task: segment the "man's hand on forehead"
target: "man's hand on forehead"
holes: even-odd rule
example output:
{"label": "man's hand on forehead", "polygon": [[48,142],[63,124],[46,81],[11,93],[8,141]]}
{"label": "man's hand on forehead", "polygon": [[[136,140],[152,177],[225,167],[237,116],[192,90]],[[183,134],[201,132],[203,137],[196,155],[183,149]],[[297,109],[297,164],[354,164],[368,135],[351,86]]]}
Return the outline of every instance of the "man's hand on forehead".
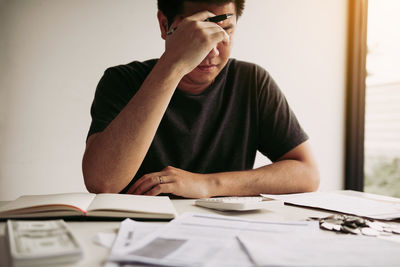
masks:
{"label": "man's hand on forehead", "polygon": [[202,11],[185,17],[182,15],[180,15],[178,20],[175,19],[173,23],[171,24],[170,29],[176,29],[178,25],[179,25],[185,21],[203,21],[211,17],[217,16],[215,14],[211,12],[206,10],[207,11]]}
{"label": "man's hand on forehead", "polygon": [[175,21],[171,26],[169,32],[166,32],[165,38],[166,42],[166,50],[165,54],[169,62],[178,63],[180,68],[183,68],[184,73],[188,73],[198,66],[207,55],[221,42],[229,42],[230,37],[224,29],[217,23],[205,21],[207,19],[211,17],[215,17],[214,13],[207,11],[202,11],[189,16],[179,21],[180,20]]}
{"label": "man's hand on forehead", "polygon": [[[187,27],[192,27],[193,31],[194,32],[214,34],[219,32],[223,34],[223,40],[219,41],[229,41],[229,36],[221,26],[224,20],[234,15],[232,14],[226,14],[216,15],[209,11],[202,11],[189,16],[188,16],[173,23],[170,28],[167,32],[167,35],[172,35],[178,28]],[[213,22],[214,17],[217,21]],[[187,39],[190,35],[186,35]],[[211,21],[208,21],[209,18]]]}
{"label": "man's hand on forehead", "polygon": [[[179,17],[178,21],[172,24],[168,32],[167,33],[168,35],[172,34],[172,32],[176,30],[178,25],[184,20],[186,19],[191,20],[196,20],[206,22],[212,22],[217,24],[220,26],[229,18],[234,16],[234,14],[232,13],[227,13],[216,15],[213,13],[209,11],[208,11],[199,12],[194,14],[186,17],[186,18],[182,16]],[[204,12],[206,12],[207,15],[203,16],[198,16],[196,15]],[[203,17],[207,16],[205,19]]]}

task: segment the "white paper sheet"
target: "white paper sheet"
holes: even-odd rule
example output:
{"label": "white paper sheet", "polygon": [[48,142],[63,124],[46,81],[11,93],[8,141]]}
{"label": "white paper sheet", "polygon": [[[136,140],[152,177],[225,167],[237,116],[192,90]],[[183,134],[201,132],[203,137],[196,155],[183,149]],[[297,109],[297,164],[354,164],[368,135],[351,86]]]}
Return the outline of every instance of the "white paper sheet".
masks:
{"label": "white paper sheet", "polygon": [[[130,242],[119,242],[119,244],[124,244],[123,249],[137,241],[160,228],[162,225],[152,223],[140,222],[135,221],[128,218],[121,222],[121,227],[123,231],[120,234],[120,238],[124,238],[125,241],[130,240]],[[101,232],[96,234],[96,235],[92,237],[92,241],[96,244],[111,249],[117,237],[117,233],[103,233]],[[119,246],[114,246],[114,249],[119,249]],[[131,231],[133,233],[128,233]]]}
{"label": "white paper sheet", "polygon": [[257,234],[251,233],[244,233],[238,236],[257,266],[399,266],[400,262],[400,244],[371,237],[352,235],[333,235],[329,236],[316,233],[317,234],[310,235],[298,232],[288,234],[264,233]]}
{"label": "white paper sheet", "polygon": [[387,201],[357,196],[352,196],[334,192],[313,192],[311,193],[288,194],[280,195],[275,195],[263,194],[261,195],[270,198],[283,200],[286,203],[309,207],[320,208],[328,210],[336,211],[354,215],[376,219],[381,219],[388,220],[400,218],[400,198],[399,202],[391,201]]}
{"label": "white paper sheet", "polygon": [[124,254],[132,250],[136,243],[150,234],[155,232],[159,229],[163,227],[162,225],[152,223],[140,222],[135,221],[130,219],[126,219],[122,221],[115,241],[112,247],[111,254]]}
{"label": "white paper sheet", "polygon": [[116,233],[105,233],[99,232],[101,233],[97,233],[94,237],[93,235],[92,241],[96,244],[102,246],[106,248],[111,248],[114,242],[117,235]]}
{"label": "white paper sheet", "polygon": [[[313,233],[319,231],[318,222],[277,222],[249,220],[224,216],[197,214],[186,213],[177,218],[155,232],[141,239],[137,242],[129,243],[129,231],[134,231],[134,225],[130,222],[121,224],[120,231],[111,253],[109,260],[116,262],[139,262],[169,266],[251,266],[253,265],[248,256],[242,248],[236,237],[238,234],[248,232],[257,233],[270,232],[277,233],[300,232]],[[123,246],[126,243],[132,244],[127,246]]]}

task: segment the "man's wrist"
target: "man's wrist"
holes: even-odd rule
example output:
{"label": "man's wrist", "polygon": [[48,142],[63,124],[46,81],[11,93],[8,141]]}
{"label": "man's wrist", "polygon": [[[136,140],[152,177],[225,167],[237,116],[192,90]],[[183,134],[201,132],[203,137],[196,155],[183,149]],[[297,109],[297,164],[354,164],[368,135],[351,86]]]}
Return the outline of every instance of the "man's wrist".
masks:
{"label": "man's wrist", "polygon": [[170,71],[173,75],[181,80],[183,77],[185,75],[190,72],[190,71],[187,66],[178,60],[171,59],[165,52],[160,58],[158,61],[158,64],[162,65],[164,69]]}
{"label": "man's wrist", "polygon": [[207,193],[208,197],[213,197],[222,195],[221,194],[221,183],[218,173],[214,173],[210,174],[203,174],[207,190]]}

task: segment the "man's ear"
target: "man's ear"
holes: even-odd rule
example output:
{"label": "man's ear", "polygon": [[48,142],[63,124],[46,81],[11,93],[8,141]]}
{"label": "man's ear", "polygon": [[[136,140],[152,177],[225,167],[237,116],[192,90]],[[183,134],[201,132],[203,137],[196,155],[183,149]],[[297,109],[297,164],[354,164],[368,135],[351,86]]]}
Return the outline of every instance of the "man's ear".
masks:
{"label": "man's ear", "polygon": [[157,14],[158,19],[159,23],[159,25],[161,33],[161,36],[165,41],[167,33],[168,29],[168,21],[165,15],[160,11],[158,11]]}

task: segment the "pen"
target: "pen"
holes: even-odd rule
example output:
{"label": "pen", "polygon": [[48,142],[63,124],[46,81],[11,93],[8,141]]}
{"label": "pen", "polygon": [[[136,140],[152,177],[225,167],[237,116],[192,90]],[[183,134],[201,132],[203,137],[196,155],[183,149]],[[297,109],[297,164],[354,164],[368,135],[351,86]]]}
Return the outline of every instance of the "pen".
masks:
{"label": "pen", "polygon": [[243,242],[239,237],[240,236],[235,236],[235,237],[239,244],[242,250],[244,251],[248,258],[251,262],[252,264],[256,265],[256,263],[250,252]]}
{"label": "pen", "polygon": [[[225,14],[219,15],[212,17],[208,18],[203,21],[207,22],[213,22],[215,23],[223,21],[233,16],[235,14],[229,13]],[[171,35],[177,28],[178,27],[175,27],[171,29],[167,32],[167,35]]]}

